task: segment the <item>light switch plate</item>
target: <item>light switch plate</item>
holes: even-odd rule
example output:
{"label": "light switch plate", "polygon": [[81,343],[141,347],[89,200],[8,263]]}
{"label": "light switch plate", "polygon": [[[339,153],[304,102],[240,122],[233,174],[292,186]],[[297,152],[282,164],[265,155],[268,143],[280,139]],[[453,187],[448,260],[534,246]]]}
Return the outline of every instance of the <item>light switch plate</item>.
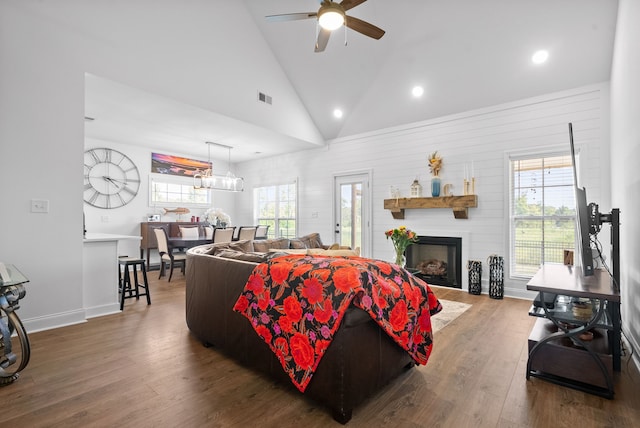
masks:
{"label": "light switch plate", "polygon": [[31,202],[31,212],[34,213],[48,213],[49,211],[49,200],[37,199],[32,199]]}

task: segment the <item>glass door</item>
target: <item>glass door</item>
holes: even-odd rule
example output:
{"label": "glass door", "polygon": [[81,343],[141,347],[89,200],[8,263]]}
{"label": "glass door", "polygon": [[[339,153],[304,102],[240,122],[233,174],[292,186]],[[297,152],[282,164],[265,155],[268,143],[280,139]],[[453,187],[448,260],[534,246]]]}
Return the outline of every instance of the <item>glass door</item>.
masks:
{"label": "glass door", "polygon": [[359,248],[362,256],[370,256],[370,198],[369,173],[363,173],[339,175],[334,176],[335,184],[334,188],[335,200],[334,204],[335,210],[334,216],[335,234],[334,242],[353,248]]}

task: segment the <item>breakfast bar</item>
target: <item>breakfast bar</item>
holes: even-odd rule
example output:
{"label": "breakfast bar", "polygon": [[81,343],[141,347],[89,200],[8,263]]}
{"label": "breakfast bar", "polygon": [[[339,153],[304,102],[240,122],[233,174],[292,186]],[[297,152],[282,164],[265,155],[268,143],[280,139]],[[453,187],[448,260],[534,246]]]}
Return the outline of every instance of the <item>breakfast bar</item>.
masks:
{"label": "breakfast bar", "polygon": [[118,293],[118,242],[122,240],[141,240],[140,236],[99,233],[86,233],[83,242],[83,305],[86,319],[120,312],[120,307]]}

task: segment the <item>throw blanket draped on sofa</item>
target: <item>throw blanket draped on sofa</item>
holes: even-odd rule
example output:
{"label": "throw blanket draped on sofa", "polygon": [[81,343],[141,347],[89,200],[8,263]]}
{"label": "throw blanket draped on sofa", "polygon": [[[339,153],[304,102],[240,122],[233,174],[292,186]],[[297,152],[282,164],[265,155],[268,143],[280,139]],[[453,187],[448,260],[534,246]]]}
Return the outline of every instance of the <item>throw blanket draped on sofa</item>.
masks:
{"label": "throw blanket draped on sofa", "polygon": [[352,303],[368,313],[395,342],[409,353],[417,364],[426,364],[432,349],[431,317],[443,308],[428,285],[398,266],[377,260],[355,257],[339,257],[288,255],[274,258],[257,266],[249,278],[243,292],[233,308],[249,319],[258,335],[263,338],[275,354],[297,388],[304,392],[318,364],[339,326],[346,309]]}

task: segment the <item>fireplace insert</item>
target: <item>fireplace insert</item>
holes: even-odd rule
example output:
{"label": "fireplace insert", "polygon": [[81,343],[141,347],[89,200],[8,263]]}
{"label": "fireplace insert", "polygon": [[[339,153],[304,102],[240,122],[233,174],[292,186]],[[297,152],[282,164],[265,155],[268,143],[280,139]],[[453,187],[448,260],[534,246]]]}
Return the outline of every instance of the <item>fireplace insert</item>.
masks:
{"label": "fireplace insert", "polygon": [[455,288],[462,288],[462,239],[455,237],[446,237],[418,236],[418,242],[409,246],[405,252],[406,260],[406,268],[415,275],[429,284],[447,286]]}

